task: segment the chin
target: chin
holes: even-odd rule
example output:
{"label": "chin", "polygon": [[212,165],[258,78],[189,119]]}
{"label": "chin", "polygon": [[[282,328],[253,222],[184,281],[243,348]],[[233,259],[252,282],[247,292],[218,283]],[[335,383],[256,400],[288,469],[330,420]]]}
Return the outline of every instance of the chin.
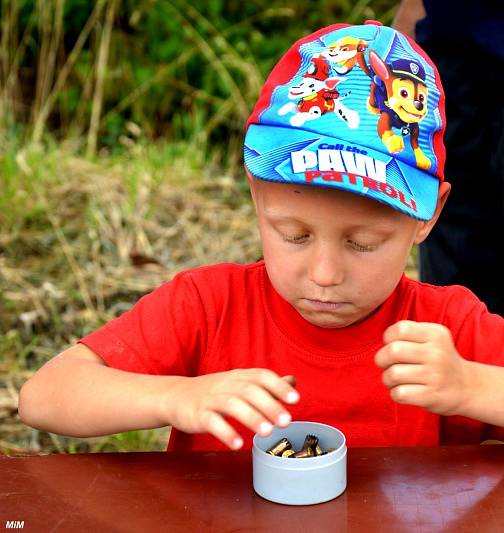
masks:
{"label": "chin", "polygon": [[301,316],[307,321],[311,324],[315,326],[327,329],[337,329],[346,327],[362,319],[357,317],[335,317],[334,315],[324,316],[316,316],[300,312]]}
{"label": "chin", "polygon": [[378,305],[364,310],[361,308],[351,310],[354,312],[342,313],[339,314],[335,313],[321,312],[317,313],[297,308],[297,310],[302,317],[311,324],[318,327],[329,329],[337,329],[347,327],[365,320],[377,310],[381,306]]}

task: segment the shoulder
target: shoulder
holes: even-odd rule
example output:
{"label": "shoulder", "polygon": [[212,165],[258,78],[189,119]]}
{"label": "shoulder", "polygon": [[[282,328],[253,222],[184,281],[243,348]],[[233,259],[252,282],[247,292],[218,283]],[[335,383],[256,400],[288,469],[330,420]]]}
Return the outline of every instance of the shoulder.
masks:
{"label": "shoulder", "polygon": [[460,285],[446,285],[448,286],[435,285],[417,280],[412,279],[405,276],[404,279],[404,289],[416,295],[420,298],[427,300],[445,300],[446,298],[460,300],[480,301],[474,293],[469,289]]}
{"label": "shoulder", "polygon": [[502,351],[502,340],[504,336],[504,318],[498,315],[490,313],[485,304],[472,291],[465,287],[457,285],[449,286],[437,286],[405,278],[401,283],[402,289],[402,296],[407,303],[407,313],[411,319],[421,322],[434,322],[445,325],[451,332],[460,349],[466,351],[461,346],[468,346],[467,351],[475,352],[479,346],[492,345],[494,350]]}
{"label": "shoulder", "polygon": [[400,291],[410,302],[414,307],[418,313],[426,313],[429,317],[438,319],[449,318],[453,314],[459,315],[463,311],[467,312],[471,309],[477,309],[485,308],[485,306],[472,291],[465,287],[460,285],[438,286],[404,277],[400,285]]}
{"label": "shoulder", "polygon": [[212,309],[221,309],[225,303],[242,298],[243,294],[251,295],[260,290],[263,270],[265,272],[264,261],[251,264],[244,264],[224,263],[187,269],[176,273],[172,278],[141,298],[134,307],[144,308],[147,306],[158,309],[172,308],[181,309],[189,309],[204,308],[208,311]]}
{"label": "shoulder", "polygon": [[265,270],[264,261],[250,264],[223,263],[199,267],[183,271],[177,274],[168,284],[172,286],[171,290],[183,291],[198,295],[204,305],[209,302],[212,306],[218,305],[235,297],[240,297],[244,294],[251,295],[260,289]]}
{"label": "shoulder", "polygon": [[262,275],[263,271],[265,270],[264,261],[258,261],[260,262],[249,264],[225,263],[203,266],[183,271],[176,275],[174,280],[179,280],[190,281],[198,287],[207,287],[216,282],[220,286],[229,284],[240,283],[248,283],[258,281]]}
{"label": "shoulder", "polygon": [[264,261],[251,264],[224,263],[200,267],[180,272],[169,284],[173,285],[170,291],[172,298],[181,303],[176,307],[185,307],[190,304],[193,309],[202,311],[205,317],[206,327],[215,332],[221,323],[243,323],[247,314],[261,308],[263,289],[263,274],[265,270]]}
{"label": "shoulder", "polygon": [[403,313],[407,318],[421,322],[435,322],[446,326],[450,331],[461,353],[478,353],[478,351],[501,353],[503,349],[502,339],[504,338],[504,318],[498,315],[490,313],[485,304],[472,291],[465,287],[457,285],[447,286],[437,286],[409,279],[404,277],[399,286],[399,297],[403,302]]}

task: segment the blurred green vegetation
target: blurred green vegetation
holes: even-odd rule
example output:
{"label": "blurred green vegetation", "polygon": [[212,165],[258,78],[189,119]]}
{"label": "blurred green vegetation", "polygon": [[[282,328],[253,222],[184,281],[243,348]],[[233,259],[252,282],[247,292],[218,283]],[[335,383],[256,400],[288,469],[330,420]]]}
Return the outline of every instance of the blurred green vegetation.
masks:
{"label": "blurred green vegetation", "polygon": [[195,157],[188,144],[138,140],[119,153],[103,155],[93,161],[74,155],[57,144],[51,147],[31,146],[6,153],[0,160],[0,173],[8,186],[0,200],[0,451],[19,453],[46,451],[78,452],[147,449],[165,449],[168,429],[119,435],[100,439],[75,439],[59,437],[27,428],[17,417],[17,394],[23,382],[47,360],[76,342],[81,337],[127,310],[136,300],[182,270],[205,264],[225,261],[254,262],[260,255],[260,246],[248,192],[242,184],[210,161],[204,162]]}
{"label": "blurred green vegetation", "polygon": [[254,262],[260,255],[259,240],[241,169],[243,126],[269,70],[294,41],[324,26],[340,22],[360,23],[369,18],[391,23],[397,3],[389,0],[277,1],[181,0],[0,0],[0,452],[13,453],[161,450],[166,446],[168,429],[127,433],[96,439],[70,439],[24,427],[17,415],[17,394],[22,383],[47,360],[76,341],[81,336],[128,309],[139,297],[183,269],[219,261]]}
{"label": "blurred green vegetation", "polygon": [[374,18],[390,24],[397,3],[389,0],[267,1],[240,2],[228,0],[195,1],[179,0],[98,0],[94,2],[83,0],[2,0],[1,9],[0,128],[4,138],[21,135],[22,142],[30,141],[40,142],[48,132],[58,140],[71,139],[92,155],[99,146],[112,150],[121,149],[120,139],[142,134],[150,139],[160,137],[170,141],[197,138],[202,149],[210,145],[222,148],[223,164],[235,163],[239,158],[243,126],[266,76],[278,59],[294,41],[324,26],[339,22],[357,23]]}

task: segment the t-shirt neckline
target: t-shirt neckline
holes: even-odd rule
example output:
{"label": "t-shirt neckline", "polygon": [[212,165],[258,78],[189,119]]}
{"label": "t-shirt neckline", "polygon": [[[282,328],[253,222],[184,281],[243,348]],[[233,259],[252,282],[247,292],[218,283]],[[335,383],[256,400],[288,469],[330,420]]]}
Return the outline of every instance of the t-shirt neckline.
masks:
{"label": "t-shirt neckline", "polygon": [[312,324],[305,320],[293,306],[280,296],[271,283],[264,262],[261,274],[261,281],[265,311],[268,319],[284,337],[287,342],[313,354],[332,357],[348,357],[357,356],[367,352],[374,344],[378,348],[383,342],[383,334],[386,328],[395,322],[400,314],[401,301],[400,294],[405,287],[407,280],[404,273],[397,286],[391,294],[375,312],[362,321],[343,328],[323,328]]}

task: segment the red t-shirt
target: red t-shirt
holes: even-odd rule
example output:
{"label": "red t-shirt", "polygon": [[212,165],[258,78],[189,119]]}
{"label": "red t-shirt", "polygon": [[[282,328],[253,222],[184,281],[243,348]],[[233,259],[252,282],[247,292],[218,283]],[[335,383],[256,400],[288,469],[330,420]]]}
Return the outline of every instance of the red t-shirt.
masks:
{"label": "red t-shirt", "polygon": [[[325,329],[310,324],[274,290],[262,261],[251,265],[221,264],[185,271],[144,297],[129,311],[79,341],[102,357],[108,366],[126,371],[149,374],[195,376],[239,368],[266,367],[282,375],[296,375],[301,401],[289,408],[294,420],[316,421],[336,426],[344,432],[349,446],[386,446],[435,445],[443,443],[477,443],[487,438],[504,438],[504,430],[462,417],[440,417],[418,407],[398,404],[390,399],[389,392],[381,380],[382,370],[374,364],[374,355],[383,344],[382,335],[388,326],[402,319],[445,324],[451,331],[458,351],[464,358],[504,367],[504,319],[488,312],[485,306],[468,290],[459,286],[437,287],[411,280],[403,276],[396,289],[375,313],[362,322],[340,329]],[[189,435],[172,429],[169,449],[200,450],[220,450],[225,446],[208,434]],[[246,448],[251,446],[251,432],[235,423],[244,438]]]}

